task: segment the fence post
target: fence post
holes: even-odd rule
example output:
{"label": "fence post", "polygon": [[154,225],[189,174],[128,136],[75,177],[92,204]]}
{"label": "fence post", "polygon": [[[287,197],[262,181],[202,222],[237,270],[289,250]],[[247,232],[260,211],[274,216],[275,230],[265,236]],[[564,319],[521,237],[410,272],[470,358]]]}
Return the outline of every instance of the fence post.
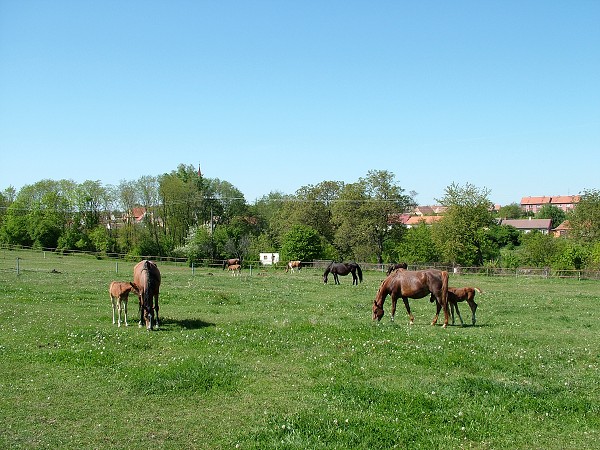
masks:
{"label": "fence post", "polygon": [[195,266],[193,261],[191,265],[192,271],[192,275],[196,274],[195,273]]}
{"label": "fence post", "polygon": [[118,275],[118,261],[116,261],[115,266],[116,264],[115,270]]}
{"label": "fence post", "polygon": [[19,263],[20,259],[21,258],[17,257],[16,262],[16,266],[17,276],[21,275],[20,274],[20,267]]}

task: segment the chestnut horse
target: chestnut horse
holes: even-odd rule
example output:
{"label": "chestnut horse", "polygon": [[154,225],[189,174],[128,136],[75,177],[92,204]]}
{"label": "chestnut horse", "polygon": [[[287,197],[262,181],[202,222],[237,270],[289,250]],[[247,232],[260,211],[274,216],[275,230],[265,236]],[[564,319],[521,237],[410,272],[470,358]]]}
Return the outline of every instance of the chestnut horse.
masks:
{"label": "chestnut horse", "polygon": [[237,265],[241,264],[241,260],[238,258],[232,258],[223,261],[223,270],[227,269],[228,267],[233,265]]}
{"label": "chestnut horse", "polygon": [[233,276],[240,275],[241,275],[241,265],[238,264],[228,265],[228,271],[231,271]]}
{"label": "chestnut horse", "polygon": [[392,301],[391,319],[393,322],[395,314],[397,299],[402,298],[410,320],[410,324],[414,324],[414,317],[411,312],[408,300],[410,298],[417,299],[422,298],[430,294],[434,295],[440,306],[432,322],[434,326],[437,322],[440,308],[444,308],[444,328],[447,326],[449,317],[447,300],[448,296],[448,272],[435,269],[429,269],[417,271],[397,270],[391,273],[381,284],[374,301],[373,306],[373,320],[380,321],[384,314],[383,306],[386,297],[390,294]]}
{"label": "chestnut horse", "polygon": [[139,326],[141,327],[144,321],[147,329],[152,330],[155,324],[157,328],[159,324],[159,291],[161,280],[160,272],[157,266],[154,262],[147,260],[141,260],[134,268],[134,283],[139,287],[140,303],[140,319]]}
{"label": "chestnut horse", "polygon": [[112,320],[114,325],[116,323],[115,318],[115,312],[118,311],[118,327],[121,327],[121,311],[124,310],[124,320],[125,326],[128,326],[127,317],[127,306],[129,293],[133,291],[137,295],[139,295],[138,287],[132,282],[126,282],[114,281],[110,283],[109,292],[111,298],[113,318]]}
{"label": "chestnut horse", "polygon": [[[484,293],[478,287],[464,287],[462,288],[448,287],[448,302],[450,305],[451,316],[453,325],[455,324],[454,311],[455,309],[462,326],[465,326],[458,308],[458,302],[465,301],[467,302],[472,312],[472,325],[475,325],[476,321],[476,310],[478,305],[474,302],[475,292]],[[437,302],[436,302],[438,315],[441,307]],[[435,301],[435,297],[432,295],[430,299],[431,303]]]}
{"label": "chestnut horse", "polygon": [[403,263],[390,264],[387,271],[387,275],[390,275],[394,270],[401,269],[407,270],[408,268],[408,266],[406,262],[401,262]]}
{"label": "chestnut horse", "polygon": [[302,262],[300,261],[289,261],[286,266],[285,272],[287,273],[290,269],[293,274],[294,270],[295,269],[300,270],[302,266]]}
{"label": "chestnut horse", "polygon": [[327,267],[323,275],[323,282],[327,285],[328,278],[328,274],[332,273],[334,277],[335,284],[340,284],[339,282],[338,275],[345,276],[351,272],[353,279],[352,285],[358,285],[359,279],[361,283],[363,279],[361,267],[355,262],[341,263],[337,263],[332,261]]}

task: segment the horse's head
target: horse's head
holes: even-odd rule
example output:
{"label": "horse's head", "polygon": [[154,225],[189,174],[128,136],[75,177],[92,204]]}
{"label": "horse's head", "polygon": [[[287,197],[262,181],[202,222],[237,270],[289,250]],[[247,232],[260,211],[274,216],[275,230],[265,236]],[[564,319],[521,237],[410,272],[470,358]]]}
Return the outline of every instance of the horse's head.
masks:
{"label": "horse's head", "polygon": [[140,294],[140,290],[139,288],[135,283],[131,282],[130,281],[131,291],[133,292],[137,295],[139,296]]}
{"label": "horse's head", "polygon": [[387,277],[381,284],[377,292],[373,305],[372,309],[373,313],[372,316],[372,320],[375,321],[375,320],[380,321],[384,315],[384,311],[383,307],[385,299],[387,295],[386,290],[386,283],[388,279]]}
{"label": "horse's head", "polygon": [[[145,324],[147,330],[151,332],[153,324],[152,303],[152,296],[147,296],[150,298],[144,298],[142,307],[143,309],[143,316]],[[143,296],[146,297],[146,295]]]}
{"label": "horse's head", "polygon": [[328,268],[323,275],[323,280],[324,284],[327,284],[328,279],[328,275],[329,271]]}
{"label": "horse's head", "polygon": [[374,322],[375,320],[380,321],[384,315],[384,311],[382,306],[379,306],[377,302],[375,301],[372,308],[373,312],[372,319]]}

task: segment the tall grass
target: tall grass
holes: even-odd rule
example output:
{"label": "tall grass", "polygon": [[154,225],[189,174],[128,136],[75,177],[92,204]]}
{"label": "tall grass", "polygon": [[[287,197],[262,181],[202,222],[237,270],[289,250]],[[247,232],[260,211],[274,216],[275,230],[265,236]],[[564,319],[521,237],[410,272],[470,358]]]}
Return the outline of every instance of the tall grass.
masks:
{"label": "tall grass", "polygon": [[[277,270],[255,270],[236,278],[218,268],[191,271],[188,267],[162,264],[161,325],[155,333],[138,328],[136,298],[130,299],[130,327],[113,326],[108,287],[111,280],[130,280],[134,263],[99,260],[88,257],[9,251],[0,253],[0,415],[2,448],[250,448],[254,449],[503,448],[588,449],[600,448],[600,393],[599,282],[588,281],[450,276],[452,286],[476,285],[485,292],[476,296],[479,305],[477,326],[440,328],[429,326],[435,307],[426,299],[410,301],[417,322],[410,327],[401,303],[394,324],[387,315],[378,325],[371,322],[371,305],[383,274],[367,271],[362,285],[352,286],[350,277],[341,277],[341,285],[322,285],[321,272],[308,269],[292,274]],[[470,323],[468,306],[462,306],[463,316]],[[14,270],[19,257],[20,275]]]}

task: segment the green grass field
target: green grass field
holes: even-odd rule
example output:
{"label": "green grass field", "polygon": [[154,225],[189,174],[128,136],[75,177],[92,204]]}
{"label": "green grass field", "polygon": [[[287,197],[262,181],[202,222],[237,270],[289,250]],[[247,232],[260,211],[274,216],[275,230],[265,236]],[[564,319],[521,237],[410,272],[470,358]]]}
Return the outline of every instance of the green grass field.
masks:
{"label": "green grass field", "polygon": [[[133,262],[114,261],[38,252],[0,251],[0,448],[33,448],[380,449],[396,448],[563,449],[600,449],[600,283],[592,281],[464,276],[450,276],[450,286],[479,286],[484,292],[475,298],[479,305],[477,326],[443,328],[429,325],[435,309],[428,299],[411,300],[416,325],[410,326],[400,302],[395,323],[389,321],[390,298],[386,302],[386,316],[379,325],[371,322],[371,304],[384,274],[367,271],[362,285],[351,286],[351,277],[340,277],[342,285],[323,285],[320,271],[308,269],[292,274],[279,269],[246,271],[236,278],[218,268],[192,270],[182,265],[161,264],[161,327],[152,333],[138,327],[137,297],[130,302],[129,328],[113,326],[108,287],[111,280],[130,280]],[[470,310],[461,303],[463,317],[470,325]],[[20,276],[14,270],[19,256]]]}

